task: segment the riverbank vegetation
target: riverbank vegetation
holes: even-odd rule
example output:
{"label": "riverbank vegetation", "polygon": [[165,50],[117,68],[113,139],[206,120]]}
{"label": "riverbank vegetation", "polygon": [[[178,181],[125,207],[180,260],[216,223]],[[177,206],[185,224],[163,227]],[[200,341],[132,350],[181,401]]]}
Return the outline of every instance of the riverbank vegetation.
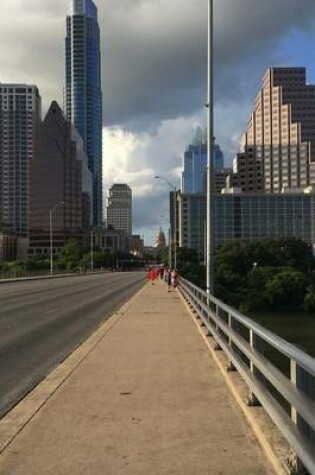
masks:
{"label": "riverbank vegetation", "polygon": [[315,311],[315,262],[311,246],[299,239],[291,238],[292,239],[266,240],[249,243],[241,241],[237,241],[223,246],[217,251],[215,265],[215,294],[220,299],[244,312],[251,310],[282,309],[304,309],[308,311]]}

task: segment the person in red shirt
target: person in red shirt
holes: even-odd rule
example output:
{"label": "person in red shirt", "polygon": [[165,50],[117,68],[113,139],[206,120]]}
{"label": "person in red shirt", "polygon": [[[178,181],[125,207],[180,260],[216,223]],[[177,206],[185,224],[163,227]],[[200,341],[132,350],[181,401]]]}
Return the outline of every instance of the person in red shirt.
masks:
{"label": "person in red shirt", "polygon": [[150,268],[148,271],[147,276],[148,280],[150,280],[152,285],[154,285],[155,280],[158,278],[158,273],[155,268]]}

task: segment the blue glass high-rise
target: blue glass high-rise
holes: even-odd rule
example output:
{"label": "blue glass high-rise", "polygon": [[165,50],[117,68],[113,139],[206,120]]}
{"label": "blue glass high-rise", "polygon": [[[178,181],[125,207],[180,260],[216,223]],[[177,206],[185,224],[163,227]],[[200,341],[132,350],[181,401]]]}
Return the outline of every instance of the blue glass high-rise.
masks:
{"label": "blue glass high-rise", "polygon": [[[185,151],[183,162],[182,183],[182,193],[206,193],[206,184],[207,158],[208,154],[206,138],[206,131],[204,132],[198,126],[195,137],[192,142]],[[221,171],[224,167],[224,156],[219,145],[215,144],[214,147],[214,171]]]}
{"label": "blue glass high-rise", "polygon": [[65,107],[66,116],[75,126],[82,137],[85,150],[88,156],[89,168],[93,176],[93,226],[100,226],[102,222],[102,113],[101,68],[100,41],[100,31],[98,20],[97,8],[92,0],[70,0],[70,4],[67,19],[66,52],[65,62],[66,66]]}

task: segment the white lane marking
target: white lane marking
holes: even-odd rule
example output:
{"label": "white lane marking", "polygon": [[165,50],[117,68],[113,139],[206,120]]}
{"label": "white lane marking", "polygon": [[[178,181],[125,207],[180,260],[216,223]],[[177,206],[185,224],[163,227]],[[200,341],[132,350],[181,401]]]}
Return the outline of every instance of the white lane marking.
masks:
{"label": "white lane marking", "polygon": [[60,307],[56,307],[52,309],[51,309],[44,313],[47,314],[45,315],[50,314],[58,310],[59,308]]}

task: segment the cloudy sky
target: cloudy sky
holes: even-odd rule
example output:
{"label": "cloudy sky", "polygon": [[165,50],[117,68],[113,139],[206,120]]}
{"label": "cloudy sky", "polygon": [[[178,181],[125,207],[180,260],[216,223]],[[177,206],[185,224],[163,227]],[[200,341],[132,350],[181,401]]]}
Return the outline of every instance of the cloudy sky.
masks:
{"label": "cloudy sky", "polygon": [[[134,232],[145,235],[150,243],[159,225],[168,228],[167,186],[153,178],[157,174],[166,176],[179,187],[182,155],[197,126],[205,123],[205,112],[203,107],[206,97],[207,15],[207,0],[97,0],[102,38],[102,50],[104,129],[104,188],[115,182],[127,182],[134,190]],[[215,69],[216,121],[215,134],[229,161],[238,148],[238,141],[243,132],[265,69],[271,66],[306,66],[308,70],[308,81],[315,83],[315,0],[215,0]],[[42,95],[44,113],[52,99],[56,99],[62,104],[64,78],[64,50],[65,18],[69,0],[0,0],[0,82],[24,82],[37,84]]]}

